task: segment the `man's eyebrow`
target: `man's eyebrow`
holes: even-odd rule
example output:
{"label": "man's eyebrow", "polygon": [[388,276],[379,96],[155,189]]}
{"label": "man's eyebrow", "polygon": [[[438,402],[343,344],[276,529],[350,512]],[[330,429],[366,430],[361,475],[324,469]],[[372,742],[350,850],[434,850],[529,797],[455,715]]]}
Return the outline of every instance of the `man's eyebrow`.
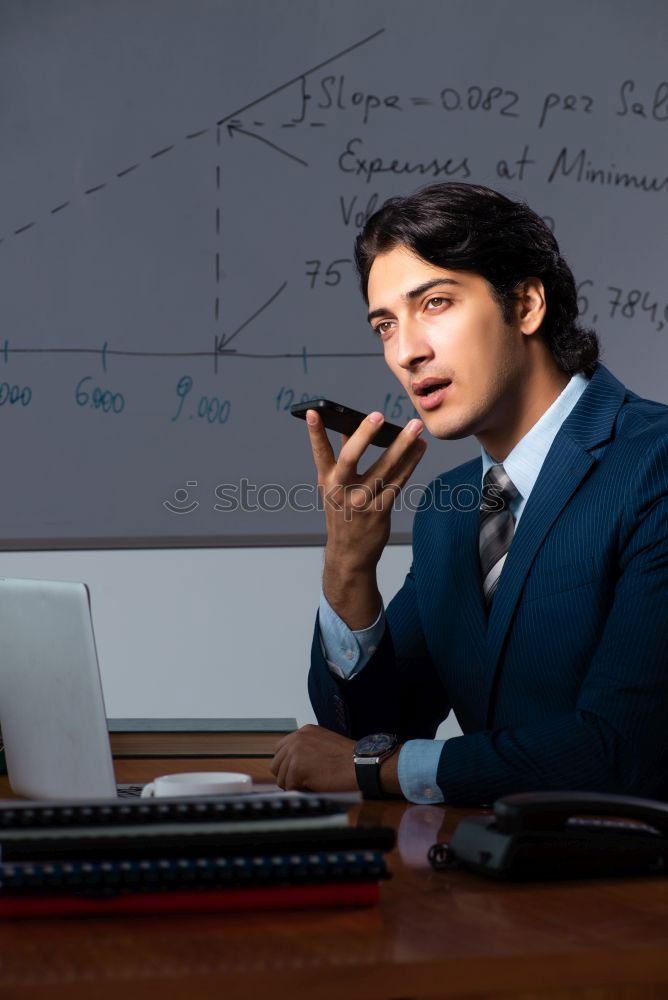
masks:
{"label": "man's eyebrow", "polygon": [[[462,286],[462,282],[448,278],[436,278],[423,283],[403,294],[402,298],[407,301],[412,301],[431,289],[443,284]],[[367,317],[368,323],[374,319],[387,314],[391,310],[381,307],[369,312]]]}

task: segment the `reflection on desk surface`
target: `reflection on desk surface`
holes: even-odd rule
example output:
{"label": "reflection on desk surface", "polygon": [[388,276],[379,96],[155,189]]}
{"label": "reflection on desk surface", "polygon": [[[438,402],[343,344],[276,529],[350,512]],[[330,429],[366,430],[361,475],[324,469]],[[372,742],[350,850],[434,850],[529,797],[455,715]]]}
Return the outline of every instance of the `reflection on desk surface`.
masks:
{"label": "reflection on desk surface", "polygon": [[352,821],[392,826],[398,833],[398,847],[388,858],[393,878],[382,886],[380,906],[364,911],[321,911],[32,922],[3,925],[0,937],[0,995],[5,998],[65,998],[69,1000],[140,1000],[159,995],[166,1000],[209,1000],[224,993],[225,1000],[266,996],[276,1000],[306,996],[311,1000],[378,1000],[385,997],[431,998],[461,995],[513,998],[522,993],[534,1000],[582,999],[584,987],[590,987],[592,1000],[661,996],[668,983],[666,931],[668,916],[668,879],[650,878],[521,885],[498,883],[465,872],[439,873],[432,871],[425,856],[433,841],[447,839],[459,820],[472,812],[444,806],[416,806],[397,801],[359,803],[351,811]]}

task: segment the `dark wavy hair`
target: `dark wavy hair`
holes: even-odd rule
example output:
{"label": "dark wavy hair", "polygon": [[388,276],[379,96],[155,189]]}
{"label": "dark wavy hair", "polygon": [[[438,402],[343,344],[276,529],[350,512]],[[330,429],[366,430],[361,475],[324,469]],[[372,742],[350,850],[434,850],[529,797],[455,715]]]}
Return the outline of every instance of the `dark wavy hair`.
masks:
{"label": "dark wavy hair", "polygon": [[513,200],[492,189],[472,184],[449,182],[428,186],[409,196],[391,198],[369,218],[355,243],[355,259],[363,296],[368,304],[368,274],[376,256],[401,245],[428,262],[442,268],[476,273],[486,280],[507,324],[513,319],[516,287],[524,278],[535,277],[543,282],[546,300],[546,315],[540,330],[559,368],[570,375],[581,371],[590,377],[599,358],[599,342],[595,331],[578,325],[577,291],[573,274],[560,252],[556,239],[544,221],[523,202]]}

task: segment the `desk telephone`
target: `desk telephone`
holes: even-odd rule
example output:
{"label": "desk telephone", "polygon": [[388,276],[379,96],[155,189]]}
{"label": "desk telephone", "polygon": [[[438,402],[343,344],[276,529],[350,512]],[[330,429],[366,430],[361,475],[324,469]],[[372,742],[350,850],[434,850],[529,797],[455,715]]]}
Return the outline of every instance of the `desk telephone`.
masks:
{"label": "desk telephone", "polygon": [[495,801],[493,815],[467,817],[460,821],[448,843],[436,843],[429,852],[429,860],[436,870],[467,869],[494,878],[525,879],[572,878],[633,875],[659,875],[668,873],[668,803],[626,796],[564,791],[512,794]]}

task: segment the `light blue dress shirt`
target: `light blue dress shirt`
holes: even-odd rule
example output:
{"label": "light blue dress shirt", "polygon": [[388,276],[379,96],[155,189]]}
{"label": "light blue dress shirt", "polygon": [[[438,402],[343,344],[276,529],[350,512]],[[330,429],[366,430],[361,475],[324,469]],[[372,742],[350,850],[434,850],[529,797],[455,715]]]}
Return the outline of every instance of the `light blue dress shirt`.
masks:
{"label": "light blue dress shirt", "polygon": [[[552,443],[562,424],[588,385],[589,379],[582,373],[574,374],[558,397],[533,426],[515,446],[502,463],[519,494],[509,505],[515,520],[516,529],[527,501]],[[364,667],[378,647],[385,629],[385,614],[382,606],[377,620],[366,629],[351,631],[333,610],[321,591],[319,611],[320,637],[323,653],[331,671],[342,679],[350,679]],[[398,762],[398,776],[403,794],[410,801],[423,804],[444,801],[436,780],[439,758],[447,740],[415,740],[407,741],[401,749]],[[482,466],[482,478],[495,461],[481,446]]]}

